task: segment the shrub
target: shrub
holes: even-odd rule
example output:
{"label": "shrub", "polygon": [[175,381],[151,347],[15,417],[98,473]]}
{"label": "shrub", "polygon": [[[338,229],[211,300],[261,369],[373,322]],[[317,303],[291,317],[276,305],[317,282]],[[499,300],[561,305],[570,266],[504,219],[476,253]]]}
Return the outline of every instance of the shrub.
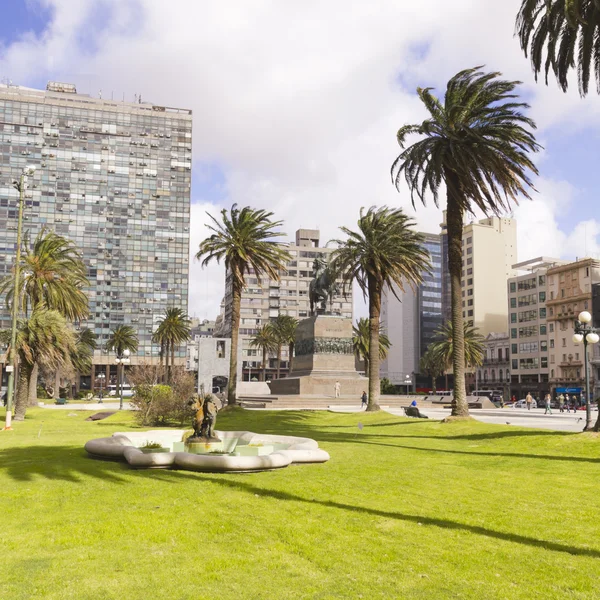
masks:
{"label": "shrub", "polygon": [[37,389],[37,398],[40,399],[49,399],[50,397],[45,388],[45,387],[40,385]]}
{"label": "shrub", "polygon": [[382,378],[380,382],[380,388],[381,394],[390,395],[398,395],[398,390],[396,386],[390,382],[390,380],[386,378]]}
{"label": "shrub", "polygon": [[137,409],[134,414],[137,422],[142,426],[154,425],[182,424],[187,420],[191,419],[192,414],[188,403],[194,392],[195,383],[193,375],[180,368],[173,369],[171,386],[160,382],[164,377],[164,368],[160,366],[148,365],[141,365],[133,368],[128,377],[136,394],[129,401]]}
{"label": "shrub", "polygon": [[156,442],[148,441],[142,446],[142,448],[155,449],[161,448],[163,447],[160,443]]}

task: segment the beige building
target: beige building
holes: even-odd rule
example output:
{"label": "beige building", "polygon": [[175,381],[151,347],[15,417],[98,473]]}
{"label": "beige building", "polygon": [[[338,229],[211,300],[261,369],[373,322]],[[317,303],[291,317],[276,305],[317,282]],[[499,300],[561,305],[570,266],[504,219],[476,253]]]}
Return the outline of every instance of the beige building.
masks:
{"label": "beige building", "polygon": [[[517,274],[512,266],[517,260],[517,225],[514,219],[493,216],[464,226],[462,245],[462,278],[463,316],[467,322],[477,327],[482,335],[486,336],[490,333],[505,331],[507,318],[506,281]],[[444,309],[444,320],[450,320],[450,280],[448,268],[447,233],[445,214],[442,226],[442,293]]]}
{"label": "beige building", "polygon": [[[245,279],[246,284],[241,301],[240,342],[238,353],[238,377],[239,381],[258,380],[262,375],[262,350],[250,347],[250,340],[262,326],[279,315],[288,315],[300,320],[309,316],[310,312],[309,299],[309,285],[313,275],[313,263],[317,256],[330,254],[334,249],[320,246],[320,232],[316,230],[301,229],[296,232],[295,243],[290,243],[287,248],[292,257],[285,272],[281,273],[280,281],[271,280],[264,276],[259,280],[253,272],[246,274]],[[214,334],[223,337],[231,337],[231,283],[229,273],[226,278],[226,286],[222,318],[217,320]],[[333,312],[349,319],[353,317],[352,290],[348,288],[346,297],[341,291],[334,298],[332,308]],[[277,363],[275,356],[271,356],[267,368],[267,379],[275,378]],[[288,351],[285,346],[282,350],[282,375],[287,374],[288,360]]]}
{"label": "beige building", "polygon": [[510,353],[509,349],[510,345],[509,335],[504,332],[496,333],[492,332],[486,336],[484,343],[485,351],[482,365],[477,368],[477,388],[480,390],[495,390],[502,391],[505,401],[508,401],[511,380],[510,367]]}
{"label": "beige building", "polygon": [[[584,362],[584,344],[573,342],[574,323],[579,313],[585,310],[590,312],[595,317],[593,325],[599,324],[592,305],[592,299],[600,284],[600,261],[587,258],[548,269],[547,276],[548,297],[546,301],[549,338],[549,377],[551,388],[558,391],[564,388],[579,389],[585,387]],[[600,362],[600,348],[592,345],[589,351],[592,366],[590,373],[590,382],[592,390],[598,388],[597,366]]]}
{"label": "beige building", "polygon": [[522,400],[529,392],[536,398],[542,397],[550,390],[549,373],[549,346],[555,342],[551,341],[554,325],[548,323],[548,311],[546,304],[549,299],[547,273],[549,269],[567,263],[557,259],[545,257],[539,257],[512,266],[520,274],[508,280],[508,309],[509,313],[508,328],[510,336],[511,382],[511,394]]}

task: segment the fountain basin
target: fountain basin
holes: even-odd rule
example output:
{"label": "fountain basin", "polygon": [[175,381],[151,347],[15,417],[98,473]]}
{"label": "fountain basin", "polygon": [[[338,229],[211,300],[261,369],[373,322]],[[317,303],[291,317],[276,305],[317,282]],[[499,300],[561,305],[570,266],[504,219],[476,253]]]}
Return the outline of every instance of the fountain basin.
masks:
{"label": "fountain basin", "polygon": [[[206,444],[192,444],[193,448],[188,448],[182,440],[185,430],[155,430],[144,432],[118,432],[109,437],[90,440],[85,445],[85,449],[92,457],[116,460],[124,460],[133,468],[164,468],[181,469],[208,472],[238,472],[259,471],[283,468],[293,463],[325,463],[330,457],[327,452],[319,448],[317,442],[309,438],[262,434],[244,431],[230,432],[216,430],[215,434],[222,442]],[[162,452],[146,453],[141,448],[149,442],[160,443],[164,448]]]}

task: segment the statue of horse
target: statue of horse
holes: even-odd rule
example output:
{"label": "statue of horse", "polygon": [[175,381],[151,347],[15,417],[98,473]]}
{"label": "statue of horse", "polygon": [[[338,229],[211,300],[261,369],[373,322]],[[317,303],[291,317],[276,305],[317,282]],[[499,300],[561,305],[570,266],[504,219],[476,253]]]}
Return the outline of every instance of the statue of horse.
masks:
{"label": "statue of horse", "polygon": [[329,301],[331,311],[333,297],[338,291],[338,286],[331,269],[326,260],[321,256],[316,257],[313,264],[313,278],[310,283],[309,288],[309,292],[310,310],[312,315],[322,314],[326,312],[327,308],[327,302]]}

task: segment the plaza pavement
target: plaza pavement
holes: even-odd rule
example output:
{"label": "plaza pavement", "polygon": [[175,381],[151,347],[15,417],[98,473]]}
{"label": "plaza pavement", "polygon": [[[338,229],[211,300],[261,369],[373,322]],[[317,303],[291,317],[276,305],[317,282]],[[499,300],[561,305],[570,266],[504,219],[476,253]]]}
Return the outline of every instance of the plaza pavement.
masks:
{"label": "plaza pavement", "polygon": [[[578,411],[574,413],[560,413],[556,409],[552,414],[544,415],[544,409],[533,409],[529,411],[522,409],[503,408],[505,409],[474,409],[470,411],[470,415],[477,420],[487,423],[553,430],[557,431],[578,432],[582,431],[585,424],[586,411]],[[419,410],[431,419],[441,420],[450,415],[450,410],[435,408],[424,407]],[[332,412],[360,412],[365,410],[355,406],[346,407],[329,407]],[[391,414],[405,417],[403,408],[384,408],[382,409]],[[598,411],[592,411],[592,418],[593,424],[598,419]]]}

